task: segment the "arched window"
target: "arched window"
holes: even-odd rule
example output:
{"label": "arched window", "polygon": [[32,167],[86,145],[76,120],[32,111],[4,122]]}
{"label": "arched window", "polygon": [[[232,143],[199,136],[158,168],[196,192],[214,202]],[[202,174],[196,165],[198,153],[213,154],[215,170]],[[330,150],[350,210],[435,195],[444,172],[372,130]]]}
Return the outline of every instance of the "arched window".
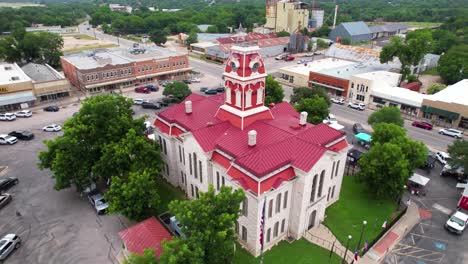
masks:
{"label": "arched window", "polygon": [[242,215],[246,217],[248,216],[248,198],[246,197],[243,202],[242,205]]}
{"label": "arched window", "polygon": [[226,87],[225,100],[225,102],[230,103],[231,103],[231,89],[228,87]]}
{"label": "arched window", "polygon": [[335,172],[335,177],[338,176],[339,167],[340,163],[340,161],[338,161],[336,165]]}
{"label": "arched window", "polygon": [[322,195],[323,186],[325,174],[325,170],[324,170],[321,172],[319,184],[318,197],[321,197]]}
{"label": "arched window", "polygon": [[274,226],[273,236],[274,238],[278,236],[279,222],[276,222]]}
{"label": "arched window", "polygon": [[317,180],[318,175],[316,174],[313,179],[311,193],[310,202],[313,202],[315,199]]}
{"label": "arched window", "polygon": [[236,92],[236,101],[235,105],[238,107],[241,107],[241,93],[240,89],[236,89],[235,94]]}
{"label": "arched window", "polygon": [[263,87],[259,87],[261,88],[257,89],[257,98],[256,102],[257,106],[258,104],[262,104],[263,102],[263,91],[264,91]]}
{"label": "arched window", "polygon": [[310,230],[313,226],[314,228],[316,215],[316,210],[314,210],[311,214],[309,218],[308,230],[309,228]]}
{"label": "arched window", "polygon": [[281,195],[282,197],[281,193],[279,193],[276,198],[276,208],[275,213],[279,213],[281,208]]}
{"label": "arched window", "polygon": [[197,164],[197,157],[195,151],[193,154],[193,163],[194,169],[193,167],[195,178],[198,179],[198,175]]}
{"label": "arched window", "polygon": [[245,107],[251,107],[252,105],[252,91],[250,88],[246,93],[245,103]]}

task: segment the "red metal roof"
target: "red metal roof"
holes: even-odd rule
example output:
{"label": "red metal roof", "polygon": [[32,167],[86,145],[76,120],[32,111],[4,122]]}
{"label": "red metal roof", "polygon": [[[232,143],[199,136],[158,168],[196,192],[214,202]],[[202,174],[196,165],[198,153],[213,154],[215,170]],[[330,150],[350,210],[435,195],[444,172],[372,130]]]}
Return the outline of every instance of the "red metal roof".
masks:
{"label": "red metal roof", "polygon": [[260,187],[260,193],[262,193],[269,190],[273,188],[277,188],[285,181],[287,181],[295,177],[296,174],[293,168],[290,167],[264,181],[261,182]]}
{"label": "red metal roof", "polygon": [[226,169],[228,169],[231,165],[230,160],[224,156],[218,153],[219,152],[214,152],[212,156],[211,160],[214,161],[225,168]]}
{"label": "red metal roof", "polygon": [[136,254],[142,255],[144,249],[153,248],[155,249],[156,256],[160,255],[162,251],[161,243],[165,240],[171,240],[172,236],[160,222],[156,218],[152,217],[139,223],[124,230],[119,232],[120,237],[129,251]]}
{"label": "red metal roof", "polygon": [[236,36],[220,38],[217,39],[218,43],[223,44],[229,44],[245,42],[252,42],[257,40],[264,39],[277,38],[276,33],[263,34],[261,33],[254,32],[250,32],[246,34],[248,35],[242,36]]}

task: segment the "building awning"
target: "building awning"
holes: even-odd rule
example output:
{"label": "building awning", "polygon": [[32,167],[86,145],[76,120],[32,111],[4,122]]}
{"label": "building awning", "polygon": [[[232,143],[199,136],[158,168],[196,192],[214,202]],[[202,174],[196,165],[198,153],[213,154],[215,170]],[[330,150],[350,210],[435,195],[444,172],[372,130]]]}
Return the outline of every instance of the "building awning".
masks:
{"label": "building awning", "polygon": [[432,107],[425,105],[423,105],[421,109],[423,112],[428,113],[435,114],[446,117],[447,118],[450,120],[455,120],[459,118],[459,114],[457,113],[441,109]]}
{"label": "building awning", "polygon": [[23,103],[34,101],[36,100],[36,98],[31,90],[26,92],[22,92],[9,94],[1,95],[0,96],[0,106],[4,106],[9,105]]}
{"label": "building awning", "polygon": [[322,83],[317,82],[313,81],[309,81],[310,83],[315,84],[319,86],[321,86],[336,90],[344,92],[343,91],[345,90],[342,88],[333,86],[324,84]]}
{"label": "building awning", "polygon": [[161,72],[149,74],[137,76],[136,78],[139,79],[143,79],[145,78],[159,76],[169,74],[180,72],[184,72],[193,70],[193,68],[189,67],[190,68],[185,68],[179,69],[168,71]]}

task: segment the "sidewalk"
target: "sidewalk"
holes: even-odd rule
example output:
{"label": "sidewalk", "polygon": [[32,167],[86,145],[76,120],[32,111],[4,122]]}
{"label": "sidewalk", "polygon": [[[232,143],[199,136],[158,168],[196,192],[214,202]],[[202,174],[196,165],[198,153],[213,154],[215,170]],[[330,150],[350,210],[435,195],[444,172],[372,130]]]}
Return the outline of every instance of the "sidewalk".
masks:
{"label": "sidewalk", "polygon": [[[408,231],[412,229],[420,220],[420,214],[418,206],[413,202],[408,207],[407,211],[393,227],[376,243],[373,246],[364,256],[353,263],[366,264],[377,264],[381,262],[387,253],[391,251],[396,244],[406,235]],[[334,252],[342,257],[346,248],[342,245],[340,243],[328,228],[320,224],[321,225],[306,232],[304,236],[308,241],[326,249],[330,251],[334,240]],[[346,259],[350,264],[354,257],[353,252],[348,251]]]}

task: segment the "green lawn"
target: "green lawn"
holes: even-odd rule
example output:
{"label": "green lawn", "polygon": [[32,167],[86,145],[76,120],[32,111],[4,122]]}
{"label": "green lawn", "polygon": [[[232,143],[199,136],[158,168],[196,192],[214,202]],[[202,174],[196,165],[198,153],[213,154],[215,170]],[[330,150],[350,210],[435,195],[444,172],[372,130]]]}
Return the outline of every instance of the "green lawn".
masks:
{"label": "green lawn", "polygon": [[186,199],[184,192],[180,189],[173,186],[169,183],[166,181],[161,179],[159,182],[158,188],[158,192],[160,196],[160,204],[158,207],[158,213],[162,213],[168,211],[168,204],[173,200],[179,200]]}
{"label": "green lawn", "polygon": [[[307,263],[307,264],[314,263],[327,264],[329,261],[330,251],[308,242],[304,239],[301,239],[291,244],[285,241],[281,242],[270,250],[265,253],[264,258],[264,264],[287,264],[292,263],[296,264]],[[259,258],[254,258],[250,253],[243,249],[238,244],[233,263],[238,264],[259,264]],[[332,264],[340,264],[340,259],[338,255],[334,254],[332,256]]]}
{"label": "green lawn", "polygon": [[438,70],[437,72],[437,67],[434,67],[434,68],[427,70],[421,73],[421,74],[434,75],[439,75]]}
{"label": "green lawn", "polygon": [[427,22],[416,22],[412,21],[414,22],[400,22],[406,24],[410,27],[427,28],[434,28],[439,26],[443,23]]}
{"label": "green lawn", "polygon": [[367,188],[364,184],[356,182],[355,177],[351,176],[344,176],[339,201],[326,209],[326,218],[324,223],[332,232],[343,245],[346,245],[347,236],[351,234],[352,238],[350,243],[350,247],[354,251],[358,243],[362,229],[363,221],[366,220],[367,224],[364,232],[363,239],[361,243],[361,247],[367,239],[369,243],[383,230],[382,225],[386,219],[390,224],[392,215],[398,207],[393,200],[379,200],[372,196]]}

